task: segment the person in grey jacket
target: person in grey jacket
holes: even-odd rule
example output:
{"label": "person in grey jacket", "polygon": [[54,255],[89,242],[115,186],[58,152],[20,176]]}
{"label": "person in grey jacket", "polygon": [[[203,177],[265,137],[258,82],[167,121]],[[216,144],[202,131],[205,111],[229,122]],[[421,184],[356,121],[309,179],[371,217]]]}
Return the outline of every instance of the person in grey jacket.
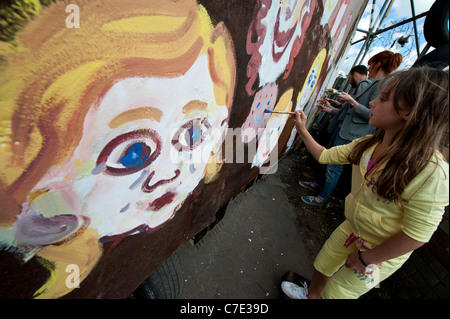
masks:
{"label": "person in grey jacket", "polygon": [[[330,147],[333,145],[335,137],[340,129],[344,120],[349,112],[350,104],[347,103],[343,104],[337,101],[327,98],[323,105],[319,105],[319,109],[326,112],[331,113],[333,116],[327,129],[328,133],[332,134],[332,137],[330,141]],[[350,70],[349,75],[349,83],[351,84],[352,88],[348,94],[355,98],[361,96],[365,91],[372,83],[367,76],[368,72],[367,68],[363,65],[357,65]],[[340,108],[336,108],[330,105],[332,104],[335,106],[340,106]]]}
{"label": "person in grey jacket", "polygon": [[[368,62],[368,77],[374,81],[363,90],[355,90],[354,96],[342,91],[338,96],[341,101],[345,102],[340,109],[335,109],[328,103],[321,107],[321,110],[335,114],[329,125],[328,130],[332,135],[329,147],[348,144],[355,139],[375,132],[375,128],[369,125],[369,113],[370,109],[369,102],[375,99],[378,95],[380,82],[385,76],[398,68],[402,61],[402,55],[398,53],[394,53],[390,51],[383,51],[370,58]],[[343,169],[343,165],[332,164],[322,168],[314,181],[310,182],[298,181],[301,186],[308,189],[320,191],[318,196],[301,196],[302,201],[311,205],[322,205],[330,197],[336,186],[342,173]],[[326,180],[322,185],[323,179]]]}

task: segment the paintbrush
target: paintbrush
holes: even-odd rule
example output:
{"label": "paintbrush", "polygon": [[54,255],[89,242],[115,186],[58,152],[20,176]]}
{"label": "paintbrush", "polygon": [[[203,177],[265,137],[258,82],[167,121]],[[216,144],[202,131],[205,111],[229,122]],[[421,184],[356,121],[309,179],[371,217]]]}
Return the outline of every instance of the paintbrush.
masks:
{"label": "paintbrush", "polygon": [[332,94],[339,95],[340,95],[341,91],[342,92],[344,91],[333,89],[335,88],[327,88],[325,91]]}
{"label": "paintbrush", "polygon": [[264,113],[270,113],[285,114],[295,114],[295,112],[278,111],[271,110],[267,109],[266,109],[265,108]]}

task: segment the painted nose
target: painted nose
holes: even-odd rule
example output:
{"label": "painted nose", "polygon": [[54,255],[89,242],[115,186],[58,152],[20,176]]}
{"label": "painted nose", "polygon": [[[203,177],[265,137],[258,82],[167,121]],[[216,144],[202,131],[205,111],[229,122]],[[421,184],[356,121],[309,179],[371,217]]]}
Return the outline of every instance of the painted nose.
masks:
{"label": "painted nose", "polygon": [[180,174],[180,170],[178,169],[173,172],[174,176],[168,179],[162,179],[153,183],[151,186],[150,183],[153,178],[155,174],[155,171],[152,171],[149,175],[145,181],[142,186],[142,191],[149,193],[153,192],[156,188],[160,186],[171,182],[175,180]]}

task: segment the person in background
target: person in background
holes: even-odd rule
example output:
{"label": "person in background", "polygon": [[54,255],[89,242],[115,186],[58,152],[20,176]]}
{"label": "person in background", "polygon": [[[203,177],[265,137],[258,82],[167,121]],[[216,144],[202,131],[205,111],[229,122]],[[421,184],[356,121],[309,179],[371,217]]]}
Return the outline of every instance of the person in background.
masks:
{"label": "person in background", "polygon": [[[368,62],[368,77],[374,81],[367,86],[365,90],[360,90],[358,86],[354,96],[342,91],[338,96],[341,101],[345,102],[339,110],[333,110],[331,106],[327,104],[321,108],[327,112],[336,113],[329,125],[329,131],[333,132],[331,146],[344,145],[349,143],[355,139],[375,132],[375,128],[369,124],[369,115],[370,109],[369,102],[375,99],[378,95],[380,82],[389,74],[397,69],[400,65],[403,59],[401,54],[388,51],[383,51],[370,58]],[[319,191],[318,196],[301,196],[302,201],[310,205],[323,205],[326,200],[331,196],[338,182],[343,170],[343,165],[327,165],[325,172],[319,173],[315,181],[311,182],[298,181],[302,187],[315,191]]]}
{"label": "person in background", "polygon": [[295,126],[308,150],[316,160],[323,164],[353,164],[352,190],[345,200],[345,220],[330,236],[314,261],[314,271],[310,288],[302,287],[285,280],[281,285],[283,292],[291,298],[309,299],[358,298],[398,270],[416,249],[428,242],[440,223],[445,208],[449,203],[449,172],[448,155],[444,157],[448,144],[449,101],[448,96],[449,72],[427,67],[422,67],[394,73],[383,82],[382,89],[377,98],[370,102],[369,123],[378,129],[375,133],[355,140],[348,144],[326,149],[315,141],[306,128],[306,115],[301,111],[295,111]]}
{"label": "person in background", "polygon": [[[331,147],[340,144],[335,144],[338,135],[344,119],[347,113],[349,107],[349,103],[342,103],[336,100],[328,98],[325,98],[322,104],[318,105],[319,110],[325,112],[332,114],[333,116],[328,126],[327,131],[331,135],[328,147]],[[372,82],[367,78],[368,72],[367,67],[363,65],[357,65],[352,68],[349,73],[348,78],[351,87],[349,94],[354,97],[360,95]],[[321,165],[318,173],[315,177],[314,182],[299,181],[299,184],[303,187],[312,190],[314,190],[324,183],[328,165]],[[301,199],[307,203],[315,203],[313,196],[305,196]],[[331,179],[328,183],[335,183]],[[317,202],[322,203],[319,198]],[[332,176],[331,171],[328,176]],[[324,188],[326,194],[328,190]],[[339,167],[335,167],[334,169],[339,169]]]}

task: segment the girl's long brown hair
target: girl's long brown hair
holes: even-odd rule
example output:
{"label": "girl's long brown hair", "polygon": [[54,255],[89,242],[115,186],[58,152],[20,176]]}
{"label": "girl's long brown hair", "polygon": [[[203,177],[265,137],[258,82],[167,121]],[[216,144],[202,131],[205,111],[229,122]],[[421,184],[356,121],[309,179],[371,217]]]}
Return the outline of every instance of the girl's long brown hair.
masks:
{"label": "girl's long brown hair", "polygon": [[[399,132],[386,152],[380,157],[379,162],[388,162],[376,181],[373,190],[382,198],[398,203],[400,196],[409,182],[431,162],[436,151],[446,154],[445,158],[448,162],[449,126],[449,95],[448,91],[449,79],[449,72],[425,67],[412,68],[407,71],[399,71],[391,74],[383,82],[382,92],[393,99],[394,107],[397,111],[406,109],[410,111],[409,117],[403,128]],[[384,129],[378,129],[375,134],[361,140],[349,155],[349,161],[356,165],[366,149],[384,138]]]}

